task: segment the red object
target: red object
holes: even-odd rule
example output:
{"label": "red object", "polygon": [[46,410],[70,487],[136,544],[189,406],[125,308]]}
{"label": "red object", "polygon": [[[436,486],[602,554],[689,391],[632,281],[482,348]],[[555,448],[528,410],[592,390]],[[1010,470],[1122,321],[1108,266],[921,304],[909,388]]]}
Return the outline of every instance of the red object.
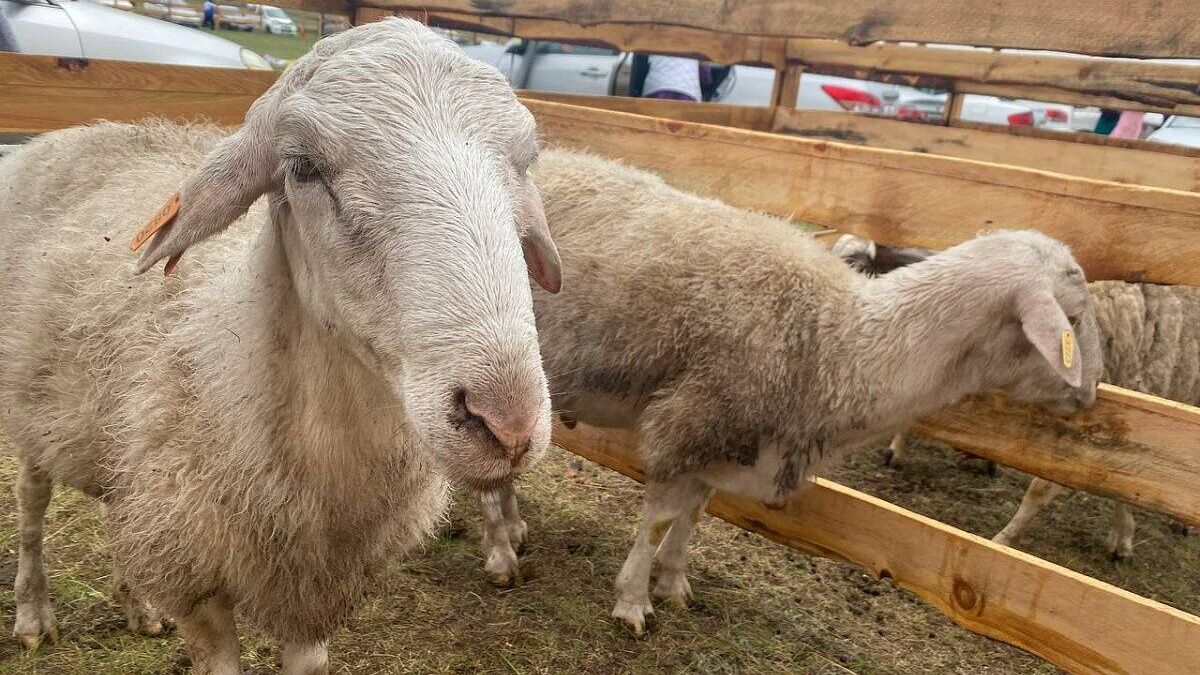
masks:
{"label": "red object", "polygon": [[1009,124],[1013,126],[1034,126],[1035,122],[1034,116],[1032,110],[1019,113],[1013,113],[1007,117]]}
{"label": "red object", "polygon": [[927,118],[924,112],[918,109],[909,107],[900,107],[897,112],[897,118],[901,120],[918,121],[926,121]]}
{"label": "red object", "polygon": [[1047,120],[1057,122],[1068,122],[1068,116],[1067,112],[1061,109],[1049,108],[1046,111]]}
{"label": "red object", "polygon": [[822,90],[846,110],[859,112],[870,111],[879,111],[883,108],[880,99],[868,92],[858,89],[831,84],[821,84]]}

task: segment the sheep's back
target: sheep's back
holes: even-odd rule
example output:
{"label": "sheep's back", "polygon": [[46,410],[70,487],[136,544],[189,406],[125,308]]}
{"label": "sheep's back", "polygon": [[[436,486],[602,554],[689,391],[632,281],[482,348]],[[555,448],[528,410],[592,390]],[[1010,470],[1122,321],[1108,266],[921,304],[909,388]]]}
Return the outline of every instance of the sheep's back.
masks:
{"label": "sheep's back", "polygon": [[109,440],[128,425],[119,413],[160,348],[161,338],[186,311],[188,296],[237,241],[199,247],[172,278],[164,280],[159,272],[137,277],[132,274],[134,256],[127,247],[132,236],[221,137],[221,131],[212,126],[177,126],[153,122],[142,125],[102,124],[56,132],[37,139],[0,164],[0,403],[0,422],[23,453],[33,452],[45,467],[78,487],[95,493],[107,478],[97,474],[96,454],[106,452]]}
{"label": "sheep's back", "polygon": [[586,154],[562,151],[544,151],[536,173],[551,231],[563,259],[563,291],[555,296],[535,289],[534,300],[543,357],[556,406],[582,396],[615,396],[631,402],[635,414],[657,397],[670,397],[682,386],[705,389],[729,405],[722,411],[722,423],[732,429],[745,422],[729,439],[744,446],[769,431],[760,426],[796,415],[773,411],[771,406],[788,406],[798,385],[813,384],[812,361],[803,355],[814,343],[822,322],[838,311],[836,297],[850,298],[862,280],[820,245],[790,222],[676,190],[651,174]]}

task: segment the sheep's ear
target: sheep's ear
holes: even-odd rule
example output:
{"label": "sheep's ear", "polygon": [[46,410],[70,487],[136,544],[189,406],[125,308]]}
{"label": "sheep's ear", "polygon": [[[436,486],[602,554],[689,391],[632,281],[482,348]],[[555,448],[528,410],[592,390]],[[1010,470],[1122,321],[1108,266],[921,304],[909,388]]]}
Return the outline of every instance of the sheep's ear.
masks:
{"label": "sheep's ear", "polygon": [[1022,292],[1017,299],[1017,309],[1024,334],[1056,373],[1068,384],[1074,387],[1080,386],[1082,381],[1082,358],[1078,351],[1076,336],[1067,317],[1051,293],[1045,290]]}
{"label": "sheep's ear", "polygon": [[562,288],[561,260],[548,228],[540,193],[530,181],[526,187],[522,206],[524,231],[521,236],[522,249],[530,276],[543,288],[551,293],[558,293]]}
{"label": "sheep's ear", "polygon": [[131,249],[135,251],[146,245],[135,267],[135,272],[141,274],[163,258],[169,258],[165,272],[169,274],[180,257],[187,248],[226,229],[232,222],[245,213],[252,203],[270,187],[274,171],[278,163],[263,124],[249,121],[239,131],[224,140],[208,155],[199,169],[185,180],[178,193],[172,195],[131,242]]}

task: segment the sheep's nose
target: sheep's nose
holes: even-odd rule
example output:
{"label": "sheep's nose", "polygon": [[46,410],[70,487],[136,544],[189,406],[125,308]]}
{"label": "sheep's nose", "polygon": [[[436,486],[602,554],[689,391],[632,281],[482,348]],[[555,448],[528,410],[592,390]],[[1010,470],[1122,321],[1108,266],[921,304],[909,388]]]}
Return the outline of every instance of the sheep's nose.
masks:
{"label": "sheep's nose", "polygon": [[472,399],[471,392],[467,392],[464,403],[468,413],[480,419],[486,427],[503,447],[514,466],[528,450],[529,443],[536,427],[537,421],[537,413],[510,411],[498,413],[486,406],[480,405]]}

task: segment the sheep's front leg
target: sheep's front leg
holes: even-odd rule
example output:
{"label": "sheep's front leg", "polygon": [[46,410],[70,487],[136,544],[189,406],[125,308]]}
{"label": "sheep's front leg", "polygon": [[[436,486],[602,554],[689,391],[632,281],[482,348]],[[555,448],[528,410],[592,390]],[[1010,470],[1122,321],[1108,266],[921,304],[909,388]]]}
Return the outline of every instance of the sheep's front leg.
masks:
{"label": "sheep's front leg", "polygon": [[282,650],[282,674],[287,675],[325,675],[329,672],[328,661],[327,643],[323,642],[312,644],[301,644],[288,642],[284,644]]}
{"label": "sheep's front leg", "polygon": [[1064,488],[1060,485],[1044,479],[1035,477],[1031,482],[1024,496],[1021,504],[1017,512],[1010,521],[998,534],[993,537],[993,541],[1005,545],[1011,545],[1017,539],[1021,532],[1043,507],[1055,498]]}
{"label": "sheep's front leg", "polygon": [[618,597],[611,615],[625,624],[639,636],[645,631],[647,619],[654,613],[648,589],[654,554],[674,521],[683,514],[687,514],[703,501],[708,492],[707,486],[690,476],[681,476],[662,483],[648,483],[644,500],[644,514],[633,546],[618,576],[616,584]]}
{"label": "sheep's front leg", "polygon": [[520,582],[521,576],[517,555],[523,546],[528,527],[520,517],[514,490],[512,484],[478,495],[482,521],[482,547],[485,558],[485,572],[490,582],[498,586],[507,587]]}
{"label": "sheep's front leg", "polygon": [[714,492],[710,487],[701,492],[698,502],[694,506],[679,514],[672,523],[666,537],[660,546],[655,558],[658,564],[657,579],[653,592],[654,597],[684,609],[693,594],[686,576],[687,556],[687,547],[696,526]]}
{"label": "sheep's front leg", "polygon": [[1120,501],[1114,501],[1113,520],[1108,538],[1107,547],[1110,559],[1114,561],[1126,560],[1132,556],[1133,548],[1133,537],[1136,527],[1136,522],[1128,505]]}
{"label": "sheep's front leg", "polygon": [[15,581],[16,616],[13,634],[25,648],[33,648],[43,639],[51,643],[57,639],[57,628],[48,593],[48,581],[44,566],[43,545],[44,516],[52,493],[52,481],[48,475],[27,458],[23,458],[18,471],[17,483],[19,542],[18,570]]}
{"label": "sheep's front leg", "polygon": [[187,616],[178,620],[178,626],[191,659],[194,675],[240,675],[240,649],[236,633],[232,604],[217,595],[197,604]]}

